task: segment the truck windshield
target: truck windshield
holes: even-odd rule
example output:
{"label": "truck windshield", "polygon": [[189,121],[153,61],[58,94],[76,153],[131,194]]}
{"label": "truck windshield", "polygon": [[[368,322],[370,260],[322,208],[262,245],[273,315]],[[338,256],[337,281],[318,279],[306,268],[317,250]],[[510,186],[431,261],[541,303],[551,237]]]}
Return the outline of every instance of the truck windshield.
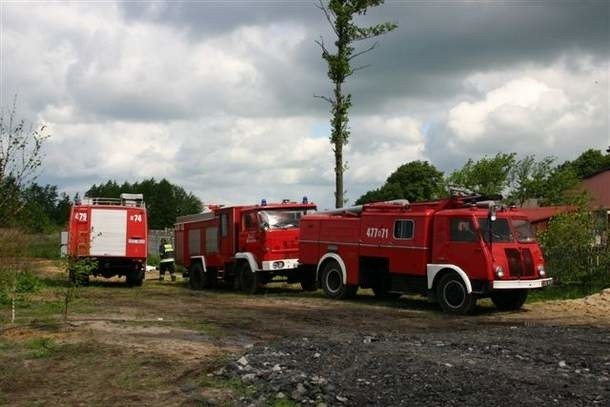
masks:
{"label": "truck windshield", "polygon": [[[504,243],[513,241],[513,236],[507,219],[499,218],[494,222],[492,222],[492,238],[493,242],[497,242]],[[489,220],[486,218],[478,218],[480,229],[482,236],[486,242],[489,242]]]}
{"label": "truck windshield", "polygon": [[259,223],[263,229],[273,230],[278,229],[297,228],[299,225],[301,216],[307,213],[307,210],[278,210],[274,211],[258,211]]}
{"label": "truck windshield", "polygon": [[529,221],[522,219],[512,219],[511,221],[515,234],[516,239],[521,243],[530,243],[536,241],[535,236],[531,227]]}

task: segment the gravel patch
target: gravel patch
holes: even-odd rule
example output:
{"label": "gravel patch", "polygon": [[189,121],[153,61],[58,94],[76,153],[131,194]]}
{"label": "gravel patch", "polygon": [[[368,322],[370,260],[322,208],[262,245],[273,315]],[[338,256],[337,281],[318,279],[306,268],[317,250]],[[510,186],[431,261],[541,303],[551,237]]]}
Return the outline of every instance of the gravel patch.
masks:
{"label": "gravel patch", "polygon": [[274,400],[284,398],[301,405],[330,406],[422,406],[509,405],[606,406],[610,404],[610,330],[597,328],[532,326],[502,326],[444,332],[408,334],[340,334],[334,337],[302,337],[282,340],[251,348],[213,375],[229,379],[238,379],[256,389],[251,396],[242,399],[243,405],[265,406]]}

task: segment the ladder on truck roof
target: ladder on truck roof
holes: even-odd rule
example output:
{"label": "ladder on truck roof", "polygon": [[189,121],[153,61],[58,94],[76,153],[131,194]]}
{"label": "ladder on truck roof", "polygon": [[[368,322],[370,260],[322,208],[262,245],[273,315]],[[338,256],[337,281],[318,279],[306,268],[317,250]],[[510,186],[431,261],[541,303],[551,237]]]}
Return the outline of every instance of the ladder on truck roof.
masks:
{"label": "ladder on truck roof", "polygon": [[145,203],[144,201],[143,194],[138,194],[122,193],[119,198],[90,197],[83,198],[80,202],[81,205],[91,205],[118,206],[141,207],[145,207]]}
{"label": "ladder on truck roof", "polygon": [[365,206],[369,208],[377,206],[377,207],[402,209],[408,207],[411,203],[406,199],[395,199],[397,200],[382,201],[369,203],[362,205],[353,206],[349,207],[339,208],[332,210],[319,211],[317,214],[329,215],[360,214],[363,210]]}

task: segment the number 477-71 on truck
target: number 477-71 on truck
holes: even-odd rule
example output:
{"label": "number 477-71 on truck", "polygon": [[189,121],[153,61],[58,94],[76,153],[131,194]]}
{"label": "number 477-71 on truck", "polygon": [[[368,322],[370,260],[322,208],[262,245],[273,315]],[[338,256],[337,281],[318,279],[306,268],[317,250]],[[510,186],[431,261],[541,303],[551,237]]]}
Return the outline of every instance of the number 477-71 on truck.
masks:
{"label": "number 477-71 on truck", "polygon": [[319,284],[328,297],[340,299],[355,295],[358,287],[372,288],[376,296],[386,297],[399,296],[404,293],[418,293],[435,298],[445,312],[457,314],[467,314],[473,310],[479,298],[489,297],[500,310],[515,310],[523,306],[529,290],[551,285],[552,279],[546,276],[542,251],[536,242],[526,215],[515,208],[507,208],[475,196],[454,196],[443,200],[413,203],[402,201],[383,202],[313,214],[302,218],[300,224],[299,258],[301,271]]}

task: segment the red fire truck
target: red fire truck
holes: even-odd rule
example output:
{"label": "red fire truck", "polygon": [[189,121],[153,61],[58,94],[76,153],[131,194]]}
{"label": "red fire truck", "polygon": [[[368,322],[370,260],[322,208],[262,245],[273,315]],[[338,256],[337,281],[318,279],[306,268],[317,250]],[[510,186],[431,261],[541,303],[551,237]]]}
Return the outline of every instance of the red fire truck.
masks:
{"label": "red fire truck", "polygon": [[[96,261],[98,267],[90,273],[95,276],[100,275],[107,278],[115,276],[126,276],[127,285],[141,285],[143,281],[147,256],[147,214],[142,194],[121,194],[119,198],[84,198],[71,208],[68,233],[62,239],[65,246],[65,254],[76,259],[91,259]],[[77,278],[82,283],[88,282],[89,275],[77,275],[72,269],[70,275],[74,282]]]}
{"label": "red fire truck", "polygon": [[175,225],[175,239],[176,261],[188,268],[189,284],[192,289],[213,288],[219,280],[229,282],[236,288],[249,293],[256,293],[258,289],[276,276],[285,276],[289,282],[301,282],[302,287],[307,290],[316,290],[316,281],[303,279],[298,267],[298,251],[299,225],[301,217],[306,214],[315,211],[316,205],[304,198],[302,203],[290,202],[286,200],[280,203],[267,203],[263,199],[260,205],[232,206],[225,207],[217,206],[209,206],[209,212],[179,217]]}
{"label": "red fire truck", "polygon": [[484,201],[476,197],[456,196],[443,200],[410,204],[406,201],[365,204],[361,206],[310,215],[301,220],[300,260],[303,272],[319,283],[329,298],[344,298],[354,295],[359,287],[372,288],[376,296],[399,296],[404,293],[417,293],[430,296],[438,301],[443,310],[450,313],[465,314],[473,310],[478,298],[490,297],[499,310],[519,309],[525,301],[529,290],[550,285],[553,279],[546,277],[542,252],[535,240],[525,214],[514,208],[499,207],[492,201]]}

